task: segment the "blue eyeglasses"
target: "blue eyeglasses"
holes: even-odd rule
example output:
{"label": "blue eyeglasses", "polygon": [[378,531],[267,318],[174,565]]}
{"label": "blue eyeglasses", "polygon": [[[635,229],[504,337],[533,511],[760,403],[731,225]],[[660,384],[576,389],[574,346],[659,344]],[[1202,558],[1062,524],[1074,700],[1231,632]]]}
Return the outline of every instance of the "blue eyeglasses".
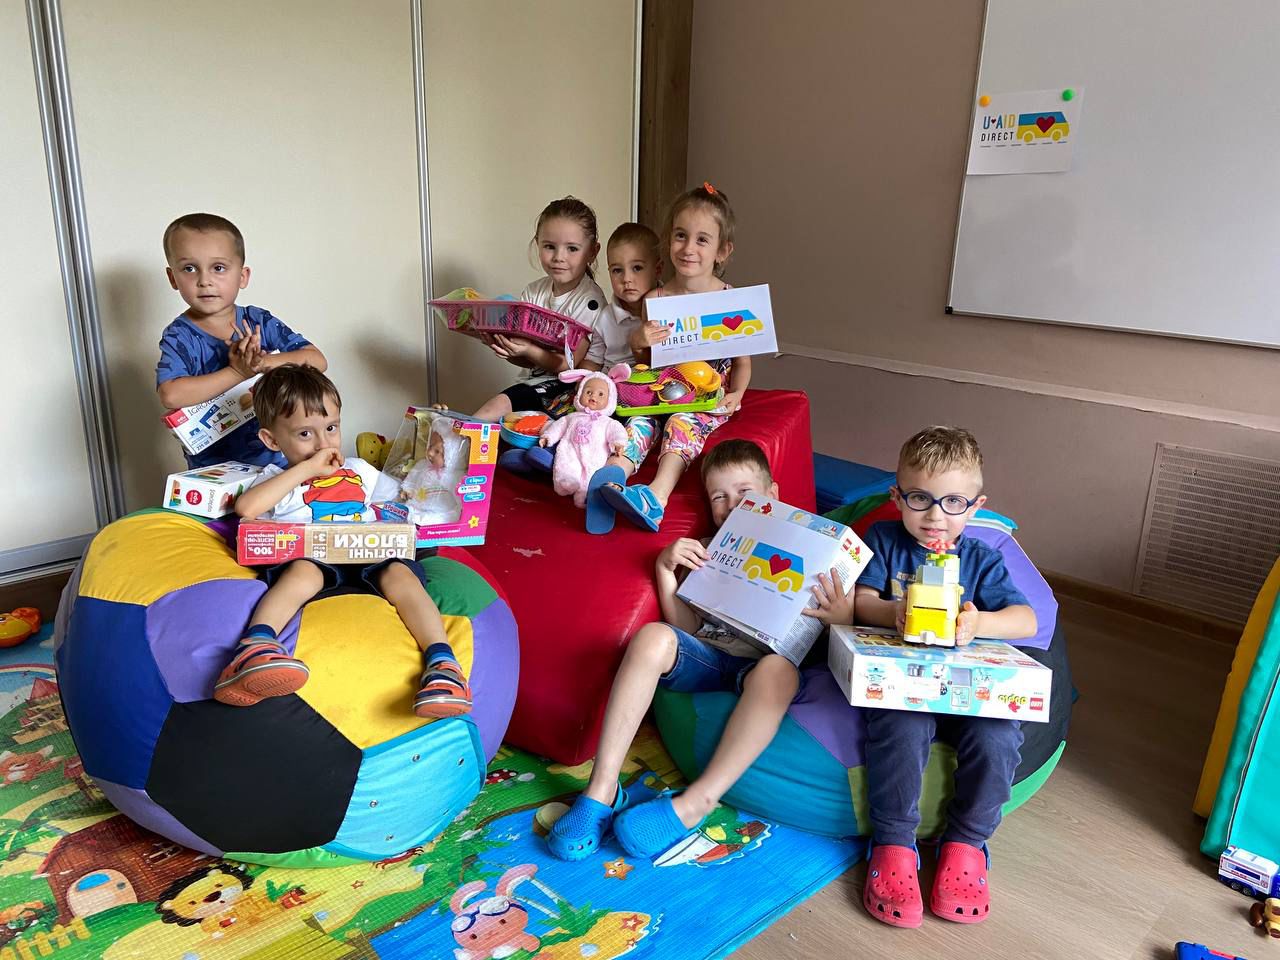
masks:
{"label": "blue eyeglasses", "polygon": [[922,490],[905,491],[899,491],[900,498],[912,511],[923,512],[928,510],[935,504],[939,506],[945,514],[956,516],[963,514],[981,500],[981,495],[972,499],[968,499],[958,494],[949,494],[937,499],[927,492]]}

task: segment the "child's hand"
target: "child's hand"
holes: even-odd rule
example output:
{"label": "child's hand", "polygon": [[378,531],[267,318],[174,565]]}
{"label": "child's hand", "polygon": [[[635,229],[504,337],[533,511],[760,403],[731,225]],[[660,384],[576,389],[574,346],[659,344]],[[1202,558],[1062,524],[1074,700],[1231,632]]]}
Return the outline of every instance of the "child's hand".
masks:
{"label": "child's hand", "polygon": [[341,467],[344,461],[341,451],[336,448],[325,448],[320,450],[305,461],[312,478],[318,478],[328,476]]}
{"label": "child's hand", "polygon": [[895,601],[896,606],[895,619],[895,626],[899,635],[905,635],[905,603],[900,599]]}
{"label": "child's hand", "polygon": [[700,569],[708,559],[707,549],[698,541],[690,538],[680,538],[665,548],[659,556],[657,562],[659,567],[671,573],[675,573],[678,567],[682,566],[692,570]]}
{"label": "child's hand", "polygon": [[956,619],[955,636],[956,646],[968,645],[976,637],[979,612],[973,602],[966,600]]}
{"label": "child's hand", "polygon": [[639,351],[649,349],[654,345],[665,341],[671,334],[671,328],[646,320],[631,333],[628,344],[633,351]]}
{"label": "child's hand", "polygon": [[537,441],[537,446],[545,448],[548,444],[547,437],[539,437]]}
{"label": "child's hand", "polygon": [[717,407],[715,412],[721,415],[728,416],[736,412],[741,406],[743,395],[743,391],[734,391],[725,394],[719,406]]}
{"label": "child's hand", "polygon": [[535,346],[531,341],[520,337],[509,337],[496,333],[490,346],[493,352],[504,359],[511,360],[530,356]]}
{"label": "child's hand", "polygon": [[263,361],[265,355],[261,348],[260,334],[255,330],[252,334],[233,340],[227,340],[229,350],[228,363],[242,378],[248,379],[264,370]]}
{"label": "child's hand", "polygon": [[832,567],[829,579],[826,573],[819,573],[818,577],[819,583],[812,588],[813,595],[818,604],[817,608],[807,607],[802,610],[802,614],[819,620],[827,626],[835,624],[852,625],[853,619],[856,583],[852,584],[845,590],[839,573]]}

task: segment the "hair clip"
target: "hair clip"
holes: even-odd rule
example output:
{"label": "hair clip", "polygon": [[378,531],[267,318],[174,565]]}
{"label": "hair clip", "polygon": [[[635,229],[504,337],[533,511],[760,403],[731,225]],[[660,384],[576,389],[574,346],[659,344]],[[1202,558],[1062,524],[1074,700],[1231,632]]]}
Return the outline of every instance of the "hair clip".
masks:
{"label": "hair clip", "polygon": [[715,187],[708,181],[704,181],[703,186],[704,191],[711,195],[715,195],[717,192]]}

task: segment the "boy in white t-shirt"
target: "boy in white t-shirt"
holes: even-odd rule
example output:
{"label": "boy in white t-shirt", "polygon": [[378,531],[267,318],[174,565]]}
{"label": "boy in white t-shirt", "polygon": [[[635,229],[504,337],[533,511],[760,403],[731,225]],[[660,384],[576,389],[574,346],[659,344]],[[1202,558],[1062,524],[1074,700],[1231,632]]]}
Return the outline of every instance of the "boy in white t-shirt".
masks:
{"label": "boy in white t-shirt", "polygon": [[642,304],[646,294],[656,286],[662,270],[658,236],[650,228],[638,223],[624,223],[612,232],[606,248],[607,265],[614,299],[601,313],[583,366],[589,369],[608,369],[620,362],[634,363],[637,359],[628,341],[633,331],[642,324]]}
{"label": "boy in white t-shirt", "polygon": [[[310,672],[304,663],[292,656],[277,636],[307,602],[330,593],[358,591],[382,596],[393,606],[424,654],[425,670],[413,707],[417,716],[438,718],[471,712],[470,687],[449,643],[441,615],[426,590],[426,575],[420,563],[393,558],[373,565],[329,564],[306,557],[265,569],[268,588],[255,607],[236,653],[215,684],[214,699],[235,706],[252,706],[264,698],[291,694],[304,685]],[[287,470],[271,463],[236,502],[236,513],[243,519],[268,519],[284,522],[357,522],[373,519],[370,504],[397,498],[400,484],[361,459],[342,457],[340,424],[341,402],[337,389],[325,375],[311,366],[285,364],[265,372],[254,390],[254,405],[264,446],[282,453],[288,465]]]}

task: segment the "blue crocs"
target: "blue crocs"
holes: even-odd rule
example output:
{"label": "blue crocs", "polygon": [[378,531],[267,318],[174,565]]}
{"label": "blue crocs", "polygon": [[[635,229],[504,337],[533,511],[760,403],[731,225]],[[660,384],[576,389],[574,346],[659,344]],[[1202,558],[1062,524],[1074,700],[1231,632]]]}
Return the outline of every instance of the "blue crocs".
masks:
{"label": "blue crocs", "polygon": [[612,806],[603,804],[580,794],[569,809],[552,827],[547,837],[548,850],[557,858],[568,861],[576,861],[586,858],[597,851],[616,814],[625,809],[629,803],[627,795],[620,783]]}
{"label": "blue crocs", "polygon": [[664,514],[664,509],[646,484],[633,484],[625,487],[604,486],[600,494],[616,512],[626,517],[638,526],[657,533]]}
{"label": "blue crocs", "polygon": [[667,850],[695,832],[697,828],[686,827],[675,813],[672,802],[672,794],[664,793],[619,815],[614,822],[614,835],[625,851],[635,857],[651,858]]}
{"label": "blue crocs", "polygon": [[612,531],[616,517],[616,510],[603,498],[602,489],[606,484],[612,483],[623,487],[626,483],[626,474],[619,465],[607,465],[597,470],[590,478],[585,506],[586,514],[586,529],[590,534],[606,534]]}
{"label": "blue crocs", "polygon": [[525,466],[531,471],[539,471],[551,474],[554,461],[554,449],[535,445],[526,449],[524,453]]}

